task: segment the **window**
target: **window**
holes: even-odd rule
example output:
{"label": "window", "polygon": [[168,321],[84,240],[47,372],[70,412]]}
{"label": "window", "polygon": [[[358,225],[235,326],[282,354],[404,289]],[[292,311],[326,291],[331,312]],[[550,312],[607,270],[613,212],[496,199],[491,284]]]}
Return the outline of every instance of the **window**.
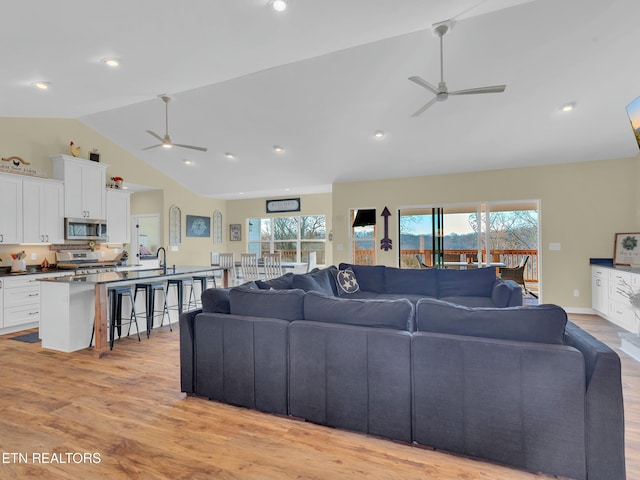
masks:
{"label": "window", "polygon": [[352,209],[350,213],[351,237],[352,263],[359,265],[376,265],[376,209]]}
{"label": "window", "polygon": [[248,252],[258,254],[259,258],[265,253],[281,252],[283,261],[296,262],[307,262],[309,251],[315,251],[318,264],[325,264],[326,224],[326,217],[322,215],[312,216],[278,217],[268,218],[249,218]]}

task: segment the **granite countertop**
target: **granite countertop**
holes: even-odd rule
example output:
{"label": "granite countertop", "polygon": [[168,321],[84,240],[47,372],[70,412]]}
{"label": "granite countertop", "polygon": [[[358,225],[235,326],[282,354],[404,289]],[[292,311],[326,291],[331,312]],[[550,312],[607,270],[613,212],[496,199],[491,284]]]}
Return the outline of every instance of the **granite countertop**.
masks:
{"label": "granite countertop", "polygon": [[216,270],[223,270],[219,267],[213,266],[175,266],[168,268],[165,274],[162,268],[149,270],[115,271],[92,274],[77,275],[39,278],[40,281],[47,282],[67,283],[71,284],[75,283],[94,284],[105,284],[121,282],[136,282],[148,280],[160,280],[166,278],[184,276],[202,272],[210,272]]}
{"label": "granite countertop", "polygon": [[11,266],[6,267],[0,267],[0,277],[9,277],[41,274],[54,273],[69,272],[69,269],[59,269],[54,266],[44,269],[39,266],[27,266],[27,272],[11,272]]}

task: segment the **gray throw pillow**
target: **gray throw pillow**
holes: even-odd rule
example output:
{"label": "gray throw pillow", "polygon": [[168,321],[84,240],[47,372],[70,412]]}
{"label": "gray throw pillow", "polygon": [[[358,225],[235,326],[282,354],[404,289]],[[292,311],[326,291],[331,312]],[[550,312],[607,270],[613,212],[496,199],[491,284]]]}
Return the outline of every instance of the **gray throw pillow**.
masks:
{"label": "gray throw pillow", "polygon": [[283,290],[268,290],[254,289],[242,286],[231,289],[229,293],[230,309],[231,314],[260,317],[276,318],[290,321],[303,319],[303,303],[305,292],[299,289]]}
{"label": "gray throw pillow", "polygon": [[329,296],[316,292],[308,292],[305,297],[304,304],[304,319],[310,321],[346,324],[352,325],[413,331],[414,309],[413,305],[409,300],[403,299],[392,300],[380,299],[352,299]]}
{"label": "gray throw pillow", "polygon": [[567,321],[566,312],[559,306],[549,304],[500,308],[468,307],[431,298],[423,298],[416,303],[416,330],[420,331],[449,334],[540,343],[557,344],[563,344],[565,326]]}

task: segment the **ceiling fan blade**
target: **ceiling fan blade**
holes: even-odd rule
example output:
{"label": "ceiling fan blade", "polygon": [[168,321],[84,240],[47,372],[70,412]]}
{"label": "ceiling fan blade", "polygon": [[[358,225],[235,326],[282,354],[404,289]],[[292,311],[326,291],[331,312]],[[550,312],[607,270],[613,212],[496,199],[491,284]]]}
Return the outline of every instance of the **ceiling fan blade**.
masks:
{"label": "ceiling fan blade", "polygon": [[435,87],[421,78],[417,76],[411,76],[413,77],[409,77],[409,80],[423,87],[437,95],[440,91]]}
{"label": "ceiling fan blade", "polygon": [[147,130],[145,131],[154,137],[162,142],[164,140],[163,137],[160,136],[154,132],[150,130]]}
{"label": "ceiling fan blade", "polygon": [[415,117],[416,117],[420,115],[437,101],[437,97],[434,97],[433,99],[428,102],[413,114],[410,116]]}
{"label": "ceiling fan blade", "polygon": [[158,147],[162,146],[162,144],[156,144],[158,145],[154,145],[147,147],[141,149],[143,150],[147,150]]}
{"label": "ceiling fan blade", "polygon": [[206,152],[208,149],[205,147],[194,146],[190,145],[180,144],[173,143],[172,145],[174,146],[192,149],[201,151]]}
{"label": "ceiling fan blade", "polygon": [[496,93],[502,93],[506,89],[506,85],[497,85],[495,86],[491,86],[468,89],[449,92],[449,95],[460,95],[473,94]]}

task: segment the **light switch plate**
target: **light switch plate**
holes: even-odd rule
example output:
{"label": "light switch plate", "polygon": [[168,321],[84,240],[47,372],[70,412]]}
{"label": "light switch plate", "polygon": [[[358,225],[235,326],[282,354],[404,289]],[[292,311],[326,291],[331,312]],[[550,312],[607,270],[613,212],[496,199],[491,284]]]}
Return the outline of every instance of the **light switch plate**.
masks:
{"label": "light switch plate", "polygon": [[549,250],[554,251],[560,251],[561,249],[561,244],[559,243],[549,243]]}
{"label": "light switch plate", "polygon": [[176,245],[172,245],[171,247],[171,251],[173,252],[177,252],[179,249],[180,248]]}
{"label": "light switch plate", "polygon": [[31,260],[33,261],[37,260],[37,254],[35,253],[31,253]]}

